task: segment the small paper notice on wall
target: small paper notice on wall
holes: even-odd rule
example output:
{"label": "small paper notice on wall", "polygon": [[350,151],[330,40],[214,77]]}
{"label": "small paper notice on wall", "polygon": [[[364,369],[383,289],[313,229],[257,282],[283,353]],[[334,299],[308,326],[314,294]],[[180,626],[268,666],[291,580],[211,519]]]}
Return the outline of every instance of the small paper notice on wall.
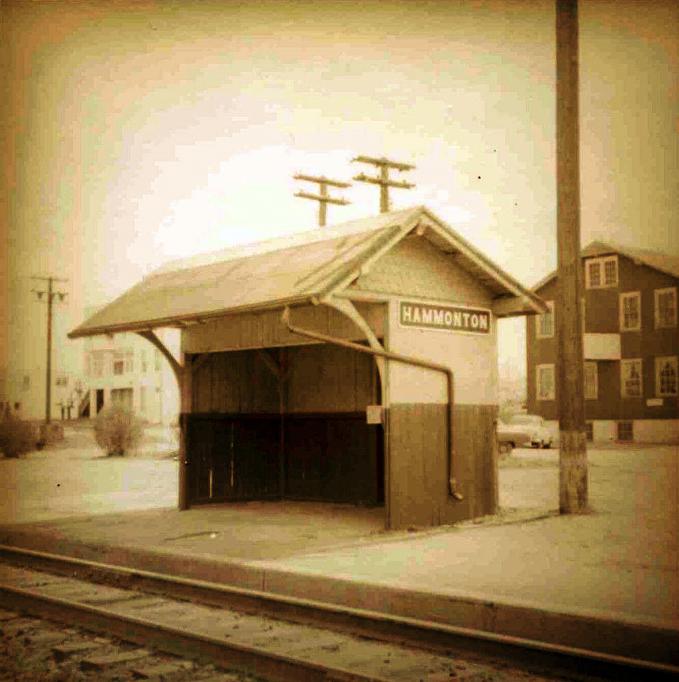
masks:
{"label": "small paper notice on wall", "polygon": [[646,402],[647,406],[651,407],[658,406],[662,406],[663,404],[663,399],[661,398],[654,398],[650,399],[647,399]]}
{"label": "small paper notice on wall", "polygon": [[366,408],[366,418],[368,424],[382,424],[382,417],[383,409],[381,405],[368,405]]}

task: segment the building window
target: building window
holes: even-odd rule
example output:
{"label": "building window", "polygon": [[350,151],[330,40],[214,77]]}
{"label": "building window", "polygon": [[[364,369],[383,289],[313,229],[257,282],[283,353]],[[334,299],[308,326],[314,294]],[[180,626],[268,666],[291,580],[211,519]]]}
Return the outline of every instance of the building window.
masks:
{"label": "building window", "polygon": [[124,355],[125,373],[129,373],[133,372],[134,366],[134,355],[133,351],[126,351]]}
{"label": "building window", "polygon": [[28,391],[30,387],[30,376],[28,375],[23,375],[22,380],[22,390],[24,391]]}
{"label": "building window", "polygon": [[536,334],[537,338],[550,338],[554,336],[554,301],[546,301],[548,309],[547,312],[536,317]]}
{"label": "building window", "polygon": [[642,363],[641,359],[632,359],[628,360],[621,360],[621,394],[623,398],[636,397],[642,397]]}
{"label": "building window", "polygon": [[655,328],[672,328],[677,326],[677,291],[675,287],[670,288],[654,290],[655,308]]}
{"label": "building window", "polygon": [[589,259],[585,260],[585,280],[587,289],[615,287],[618,283],[618,259],[616,255]]}
{"label": "building window", "polygon": [[93,354],[92,371],[92,375],[95,377],[102,377],[104,370],[104,359],[103,354],[99,353]]}
{"label": "building window", "polygon": [[584,384],[585,400],[596,400],[598,397],[598,380],[597,363],[593,361],[586,361],[584,367]]}
{"label": "building window", "polygon": [[142,373],[146,373],[148,370],[147,354],[145,350],[142,350],[140,356],[141,354],[141,369]]}
{"label": "building window", "polygon": [[545,364],[536,366],[536,378],[537,400],[555,400],[555,368],[554,364]]}
{"label": "building window", "polygon": [[633,421],[622,421],[617,423],[617,440],[629,442],[633,441]]}
{"label": "building window", "polygon": [[671,357],[659,357],[655,359],[655,373],[656,393],[657,397],[674,396],[679,395],[678,386],[678,375],[677,356]]}
{"label": "building window", "polygon": [[124,355],[119,352],[115,352],[113,359],[113,374],[118,376],[124,374],[125,368]]}
{"label": "building window", "polygon": [[154,368],[156,372],[160,371],[161,367],[161,354],[159,350],[155,348],[154,359]]}
{"label": "building window", "polygon": [[641,301],[640,292],[628,292],[620,295],[620,331],[639,331],[641,328]]}
{"label": "building window", "polygon": [[593,441],[593,422],[589,421],[585,424],[586,441]]}

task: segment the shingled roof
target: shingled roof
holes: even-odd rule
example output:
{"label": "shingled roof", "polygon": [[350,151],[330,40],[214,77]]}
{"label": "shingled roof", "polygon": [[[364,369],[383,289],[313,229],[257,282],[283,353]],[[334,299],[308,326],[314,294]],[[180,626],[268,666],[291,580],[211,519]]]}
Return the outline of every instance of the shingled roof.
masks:
{"label": "shingled roof", "polygon": [[418,226],[427,227],[424,236],[446,253],[453,255],[456,264],[470,272],[492,291],[496,299],[509,303],[503,315],[543,312],[545,307],[541,299],[504,272],[424,207],[420,206],[364,219],[296,234],[282,238],[224,250],[171,262],[156,271],[99,311],[70,333],[71,338],[127,331],[139,331],[217,317],[239,312],[262,310],[309,302],[346,288],[360,275],[361,266],[380,257]]}
{"label": "shingled roof", "polygon": [[[673,277],[679,278],[679,256],[667,254],[635,247],[623,246],[609,242],[593,241],[581,250],[581,258],[587,258],[618,254],[625,256],[631,260],[648,266]],[[534,285],[533,291],[538,291],[556,276],[557,272],[553,271]]]}

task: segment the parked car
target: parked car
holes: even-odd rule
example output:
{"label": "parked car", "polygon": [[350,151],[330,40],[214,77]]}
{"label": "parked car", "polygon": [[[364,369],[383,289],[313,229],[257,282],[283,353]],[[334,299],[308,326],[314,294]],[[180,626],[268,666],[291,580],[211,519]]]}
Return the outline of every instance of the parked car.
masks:
{"label": "parked car", "polygon": [[510,454],[513,448],[527,446],[531,441],[531,435],[529,429],[521,426],[509,424],[498,419],[496,431],[498,442],[498,447],[500,454]]}
{"label": "parked car", "polygon": [[521,414],[516,414],[509,419],[508,425],[519,428],[526,429],[530,437],[530,443],[533,448],[543,448],[547,449],[551,447],[553,442],[553,437],[543,418],[537,415]]}

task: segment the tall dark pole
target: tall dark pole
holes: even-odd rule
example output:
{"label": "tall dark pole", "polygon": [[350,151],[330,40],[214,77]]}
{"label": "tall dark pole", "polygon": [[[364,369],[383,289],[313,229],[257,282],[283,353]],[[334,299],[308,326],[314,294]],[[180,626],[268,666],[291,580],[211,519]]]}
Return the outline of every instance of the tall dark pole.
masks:
{"label": "tall dark pole", "polygon": [[51,420],[51,366],[52,326],[53,287],[53,279],[49,278],[48,283],[47,306],[47,346],[46,369],[46,406],[45,421],[48,425]]}
{"label": "tall dark pole", "polygon": [[66,280],[53,277],[32,277],[32,279],[47,282],[47,290],[33,290],[37,295],[39,300],[42,300],[42,296],[46,294],[47,310],[47,338],[46,361],[46,384],[45,407],[45,421],[48,425],[51,420],[51,371],[52,349],[52,334],[53,304],[54,300],[57,295],[62,302],[66,295],[64,291],[54,291],[54,282],[65,282]]}
{"label": "tall dark pole", "polygon": [[578,40],[578,0],[556,0],[556,115],[558,286],[558,305],[556,311],[558,350],[557,394],[558,402],[560,438],[559,506],[561,513],[581,513],[587,510],[588,488],[584,402],[584,362],[581,311],[579,153]]}

